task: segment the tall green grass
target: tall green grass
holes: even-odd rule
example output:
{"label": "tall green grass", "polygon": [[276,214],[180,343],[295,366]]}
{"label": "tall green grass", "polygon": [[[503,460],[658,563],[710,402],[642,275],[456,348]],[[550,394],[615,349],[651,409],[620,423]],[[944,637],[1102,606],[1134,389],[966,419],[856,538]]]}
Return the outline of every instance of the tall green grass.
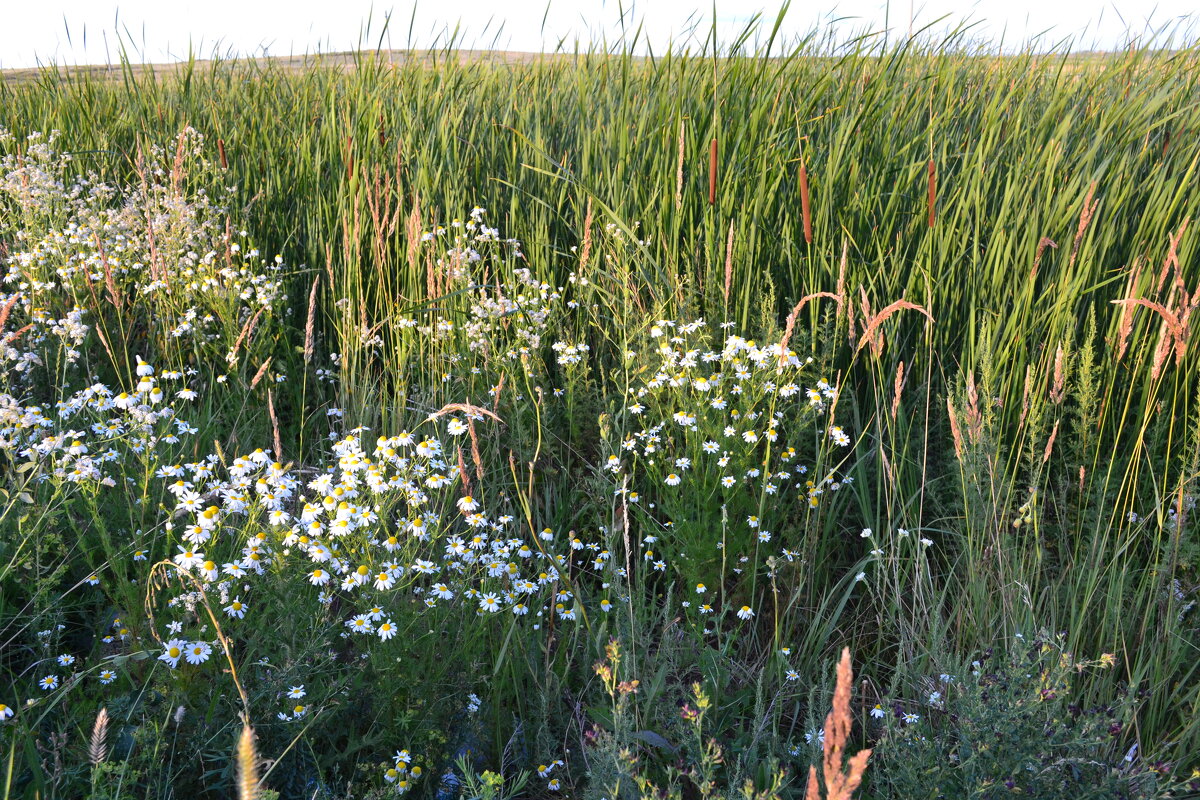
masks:
{"label": "tall green grass", "polygon": [[[1200,550],[1191,506],[1200,476],[1200,345],[1153,308],[1112,302],[1141,297],[1180,319],[1200,291],[1195,224],[1200,212],[1200,52],[1188,42],[1107,54],[1025,53],[1004,56],[972,47],[965,37],[884,45],[869,37],[841,45],[818,34],[753,53],[743,45],[642,58],[627,50],[562,54],[503,64],[460,57],[452,45],[417,59],[366,51],[350,67],[220,59],[147,72],[125,64],[112,76],[47,68],[34,80],[0,83],[0,125],[16,132],[61,129],[81,168],[128,180],[139,144],[170,140],[187,124],[220,141],[227,174],[255,219],[263,250],[309,266],[290,274],[294,333],[303,329],[311,295],[324,350],[342,354],[338,404],[350,420],[387,428],[418,407],[486,399],[488,386],[437,382],[454,347],[405,335],[395,324],[403,316],[466,314],[468,299],[441,286],[417,237],[478,202],[504,233],[521,239],[527,261],[560,285],[586,269],[596,276],[579,322],[558,334],[593,346],[587,373],[561,376],[567,410],[546,419],[540,406],[507,421],[522,463],[550,461],[560,478],[527,483],[536,518],[570,519],[581,499],[577,477],[596,465],[630,420],[598,418],[630,383],[620,355],[659,318],[705,317],[775,334],[800,301],[792,347],[842,379],[838,418],[857,437],[846,499],[812,531],[811,574],[792,588],[790,632],[803,631],[802,660],[811,674],[846,641],[883,693],[1009,636],[1059,629],[1080,653],[1116,652],[1129,692],[1149,691],[1138,720],[1145,747],[1187,763],[1200,751],[1200,635],[1185,607],[1199,582]],[[564,689],[558,672],[537,673],[533,651],[495,661],[526,717]],[[308,442],[311,385],[276,399],[291,434]],[[668,623],[649,612],[621,633],[636,639],[629,662],[654,670],[635,633]],[[863,557],[857,531],[866,526],[889,543],[882,557]],[[851,602],[844,576],[861,565],[872,589]],[[1083,702],[1112,702],[1112,684],[1083,682]],[[925,557],[898,556],[923,536],[935,542]],[[932,316],[905,309],[885,318],[881,310],[904,298]],[[607,224],[633,243],[617,247],[602,232]],[[363,327],[383,338],[378,349],[363,344]]]}

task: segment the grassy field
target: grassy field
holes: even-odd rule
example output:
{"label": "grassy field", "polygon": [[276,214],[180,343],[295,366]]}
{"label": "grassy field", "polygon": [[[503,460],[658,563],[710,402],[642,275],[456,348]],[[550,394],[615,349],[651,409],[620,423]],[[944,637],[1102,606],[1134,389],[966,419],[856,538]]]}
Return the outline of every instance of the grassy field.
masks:
{"label": "grassy field", "polygon": [[[688,54],[353,53],[314,59],[196,61],[168,68],[38,69],[0,81],[0,360],[0,784],[6,797],[387,797],[767,798],[804,796],[857,797],[1183,797],[1200,790],[1200,545],[1194,513],[1200,473],[1197,218],[1200,213],[1200,53],[1189,43],[1109,54],[989,54],[956,37],[936,44],[859,40],[836,47],[817,35],[750,53],[744,41]],[[872,754],[852,763],[839,784],[842,747]]]}

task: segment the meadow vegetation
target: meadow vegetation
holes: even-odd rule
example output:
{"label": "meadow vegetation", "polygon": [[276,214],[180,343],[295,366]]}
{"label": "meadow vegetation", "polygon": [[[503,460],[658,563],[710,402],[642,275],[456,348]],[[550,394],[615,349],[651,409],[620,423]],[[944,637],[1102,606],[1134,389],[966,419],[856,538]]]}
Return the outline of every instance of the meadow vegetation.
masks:
{"label": "meadow vegetation", "polygon": [[0,85],[0,779],[3,797],[230,797],[638,798],[1183,797],[1200,790],[1200,548],[1195,508],[1200,478],[1200,273],[1194,220],[1200,213],[1200,52],[1177,40],[1082,58],[1062,50],[999,56],[965,38],[778,42],[768,25],[727,44],[636,58],[634,45],[506,63],[457,57],[453,45],[415,60],[364,51],[349,64],[219,60],[104,75],[51,68]]}

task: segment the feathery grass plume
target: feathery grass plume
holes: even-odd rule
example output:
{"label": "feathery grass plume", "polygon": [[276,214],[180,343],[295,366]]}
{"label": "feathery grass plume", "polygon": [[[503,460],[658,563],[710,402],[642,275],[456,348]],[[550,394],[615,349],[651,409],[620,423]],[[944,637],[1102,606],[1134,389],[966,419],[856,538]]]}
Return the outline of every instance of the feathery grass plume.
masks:
{"label": "feathery grass plume", "polygon": [[966,411],[968,435],[972,443],[978,443],[980,435],[982,431],[983,419],[979,406],[978,394],[973,372],[968,372],[967,395],[968,403]]}
{"label": "feathery grass plume", "polygon": [[680,124],[678,142],[678,152],[676,178],[676,185],[675,205],[676,211],[680,211],[683,201],[683,192],[682,194],[684,175],[685,143],[685,124],[686,118],[680,118]]}
{"label": "feathery grass plume", "polygon": [[1043,254],[1046,248],[1049,247],[1056,250],[1058,246],[1053,240],[1048,237],[1043,236],[1039,241],[1036,251],[1033,265],[1029,274],[1029,279],[1033,280],[1036,276],[1038,272]]}
{"label": "feathery grass plume", "polygon": [[1027,365],[1026,367],[1022,401],[1022,408],[1019,419],[1019,424],[1023,425],[1031,408],[1032,376],[1032,365]]}
{"label": "feathery grass plume", "polygon": [[222,138],[218,138],[217,144],[219,159],[221,166],[223,170],[228,170],[228,163],[226,155],[225,144]]}
{"label": "feathery grass plume", "polygon": [[804,800],[822,800],[820,784],[824,784],[824,800],[851,800],[854,791],[860,786],[872,749],[861,750],[844,763],[844,751],[851,731],[852,721],[850,706],[853,677],[849,649],[844,647],[837,669],[837,678],[832,708],[825,721],[821,781],[815,765],[811,765]]}
{"label": "feathery grass plume", "polygon": [[244,325],[238,337],[235,341],[228,358],[232,364],[235,360],[242,344],[251,336],[265,308],[260,308]]}
{"label": "feathery grass plume", "polygon": [[[1125,304],[1122,308],[1121,316],[1118,328],[1118,343],[1116,361],[1120,361],[1127,350],[1129,337],[1132,330],[1133,318],[1133,304]],[[1139,284],[1143,262],[1140,257],[1134,261],[1134,265],[1130,272],[1125,293],[1127,297],[1133,298]]]}
{"label": "feathery grass plume", "polygon": [[1042,461],[1043,464],[1047,463],[1051,455],[1056,438],[1059,424],[1059,420],[1056,420],[1053,427],[1045,448]]}
{"label": "feathery grass plume", "polygon": [[0,331],[2,331],[10,315],[13,308],[22,297],[22,293],[15,293],[0,309]]}
{"label": "feathery grass plume", "polygon": [[122,296],[120,291],[116,284],[111,265],[98,232],[93,233],[104,276],[106,289],[108,293],[110,301],[114,307],[121,307]]}
{"label": "feathery grass plume", "polygon": [[862,338],[856,348],[856,352],[869,342],[872,347],[872,353],[877,356],[882,352],[884,342],[880,326],[891,316],[905,309],[914,310],[924,315],[931,324],[935,321],[931,314],[922,306],[905,300],[897,300],[885,307],[876,315],[871,315],[869,303],[865,291],[860,287],[865,321],[865,327]]}
{"label": "feathery grass plume", "polygon": [[893,399],[891,407],[891,416],[894,422],[896,419],[903,389],[906,382],[906,376],[903,360],[898,365],[894,381],[893,394]]}
{"label": "feathery grass plume", "polygon": [[1054,364],[1053,382],[1050,393],[1050,398],[1055,405],[1061,405],[1064,399],[1065,378],[1064,350],[1061,342],[1057,347]]}
{"label": "feathery grass plume", "polygon": [[801,198],[801,207],[802,213],[804,234],[806,243],[811,244],[813,239],[808,175],[803,157],[801,155],[799,171],[799,179]]}
{"label": "feathery grass plume", "polygon": [[726,244],[726,253],[724,275],[723,297],[726,304],[728,303],[729,297],[731,290],[733,275],[733,249],[735,234],[735,229],[734,222],[731,221]]}
{"label": "feathery grass plume", "polygon": [[268,369],[271,363],[273,357],[268,357],[259,368],[253,377],[250,384],[250,389],[253,390],[261,380]]}
{"label": "feathery grass plume", "polygon": [[934,160],[931,158],[928,163],[928,195],[927,199],[928,211],[928,227],[932,229],[935,225],[936,219],[936,195],[937,191],[936,182],[936,170]]}
{"label": "feathery grass plume", "polygon": [[304,342],[303,357],[305,364],[310,363],[314,352],[315,338],[316,296],[319,283],[319,273],[314,277],[308,300],[308,308],[304,333]]}
{"label": "feathery grass plume", "polygon": [[1090,185],[1081,212],[1068,263],[1068,270],[1073,266],[1078,253],[1079,246],[1098,206],[1099,199],[1093,200],[1097,184],[1093,181]]}
{"label": "feathery grass plume", "polygon": [[106,708],[102,707],[96,717],[90,739],[88,750],[88,761],[93,766],[97,766],[103,763],[107,757],[107,745],[106,741],[109,716]]}
{"label": "feathery grass plume", "polygon": [[718,141],[716,137],[713,137],[710,144],[710,164],[709,187],[709,205],[714,205],[716,200],[717,180],[718,152]]}
{"label": "feathery grass plume", "polygon": [[946,403],[947,410],[956,456],[961,459],[964,451],[961,431],[953,405],[951,398],[947,396]]}
{"label": "feathery grass plume", "polygon": [[257,800],[260,794],[260,790],[258,774],[258,757],[254,741],[256,735],[243,714],[243,728],[236,747],[236,781],[238,793],[238,800]]}

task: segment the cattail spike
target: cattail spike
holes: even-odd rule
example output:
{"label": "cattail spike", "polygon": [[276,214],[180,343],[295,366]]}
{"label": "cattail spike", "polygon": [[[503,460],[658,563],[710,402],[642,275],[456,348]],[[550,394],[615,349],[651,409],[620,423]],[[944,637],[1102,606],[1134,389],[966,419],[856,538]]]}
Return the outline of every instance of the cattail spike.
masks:
{"label": "cattail spike", "polygon": [[799,179],[801,198],[801,204],[804,234],[806,243],[811,244],[813,240],[810,200],[808,177],[804,161],[801,158],[799,172]]}

